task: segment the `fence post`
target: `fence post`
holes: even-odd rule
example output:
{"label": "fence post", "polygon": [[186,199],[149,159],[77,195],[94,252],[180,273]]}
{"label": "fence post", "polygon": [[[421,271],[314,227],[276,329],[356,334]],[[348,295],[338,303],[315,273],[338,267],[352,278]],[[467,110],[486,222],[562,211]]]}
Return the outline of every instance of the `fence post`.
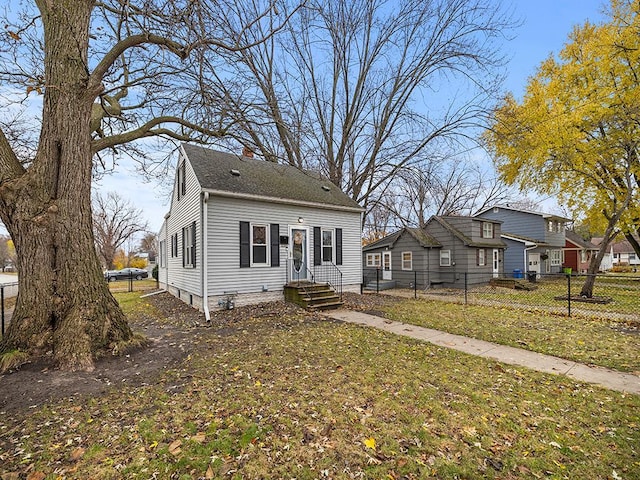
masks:
{"label": "fence post", "polygon": [[5,330],[5,311],[4,290],[4,285],[3,285],[1,286],[0,287],[0,301],[1,307],[0,305],[1,317],[1,322],[2,336],[4,336]]}
{"label": "fence post", "polygon": [[571,274],[567,274],[567,299],[568,317],[571,317]]}
{"label": "fence post", "polygon": [[131,292],[133,292],[133,272],[130,271],[129,274],[129,287],[128,291]]}
{"label": "fence post", "polygon": [[417,299],[417,271],[414,271],[414,299]]}
{"label": "fence post", "polygon": [[464,304],[467,305],[468,303],[467,292],[468,294],[468,272],[464,272]]}

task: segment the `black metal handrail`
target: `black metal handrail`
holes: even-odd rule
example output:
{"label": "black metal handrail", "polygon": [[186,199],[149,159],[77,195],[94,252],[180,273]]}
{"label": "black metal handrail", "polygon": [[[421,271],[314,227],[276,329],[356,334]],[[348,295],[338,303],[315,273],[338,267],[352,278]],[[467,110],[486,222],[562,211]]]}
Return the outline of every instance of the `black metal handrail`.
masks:
{"label": "black metal handrail", "polygon": [[343,272],[332,262],[326,262],[319,265],[314,265],[314,277],[317,282],[327,283],[329,285],[334,289],[339,296],[340,300],[342,300],[343,292]]}
{"label": "black metal handrail", "polygon": [[297,271],[293,267],[293,259],[288,259],[287,274],[287,284],[300,284],[301,282],[318,283],[325,283],[333,288],[342,300],[343,294],[343,272],[332,262],[325,262],[320,265],[314,265],[312,271],[304,264],[300,265],[300,269]]}

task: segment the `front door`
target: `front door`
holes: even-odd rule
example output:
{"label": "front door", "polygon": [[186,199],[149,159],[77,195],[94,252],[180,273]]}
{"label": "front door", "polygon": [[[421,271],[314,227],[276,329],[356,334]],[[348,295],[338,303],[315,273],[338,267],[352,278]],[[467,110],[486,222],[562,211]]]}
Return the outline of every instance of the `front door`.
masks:
{"label": "front door", "polygon": [[382,258],[383,268],[382,279],[385,280],[391,280],[392,278],[391,252],[383,252],[383,260]]}
{"label": "front door", "polygon": [[308,231],[306,228],[292,227],[290,234],[290,267],[290,278],[294,281],[308,279]]}
{"label": "front door", "polygon": [[492,269],[493,277],[495,278],[499,276],[499,250],[497,249],[493,249],[492,265]]}
{"label": "front door", "polygon": [[540,274],[540,253],[528,253],[528,271],[537,272],[535,273]]}

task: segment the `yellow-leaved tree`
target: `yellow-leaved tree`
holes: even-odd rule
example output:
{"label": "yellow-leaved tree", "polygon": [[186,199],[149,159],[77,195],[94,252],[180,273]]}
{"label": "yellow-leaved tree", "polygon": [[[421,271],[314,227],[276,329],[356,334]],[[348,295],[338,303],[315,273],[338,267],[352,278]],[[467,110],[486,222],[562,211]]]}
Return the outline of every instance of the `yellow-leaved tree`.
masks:
{"label": "yellow-leaved tree", "polygon": [[[534,189],[540,193],[557,195],[560,201],[567,205],[576,217],[581,216],[589,223],[601,226],[604,238],[597,255],[592,258],[588,273],[596,272],[610,242],[620,230],[629,236],[640,227],[640,164],[638,154],[640,135],[640,2],[628,0],[612,0],[607,23],[596,25],[589,23],[576,27],[557,58],[549,57],[529,81],[522,102],[508,95],[494,113],[491,128],[484,134],[503,180],[524,189]],[[580,295],[592,297],[595,276],[588,274]]]}

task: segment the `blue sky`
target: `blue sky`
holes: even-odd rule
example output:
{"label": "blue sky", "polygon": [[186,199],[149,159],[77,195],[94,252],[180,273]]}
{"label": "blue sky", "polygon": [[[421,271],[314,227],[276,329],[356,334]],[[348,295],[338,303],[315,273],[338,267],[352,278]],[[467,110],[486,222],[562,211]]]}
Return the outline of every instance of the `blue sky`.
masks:
{"label": "blue sky", "polygon": [[[603,20],[602,10],[605,3],[601,0],[512,0],[513,15],[523,22],[516,32],[514,40],[506,41],[504,50],[510,59],[507,78],[504,87],[506,91],[511,91],[517,98],[521,98],[528,78],[534,74],[541,62],[551,54],[556,54],[561,50],[574,26],[583,23],[587,20],[597,23]],[[103,191],[116,191],[133,202],[143,213],[153,231],[158,231],[162,223],[164,214],[168,211],[168,192],[166,186],[143,183],[132,167],[128,168],[123,164],[116,174],[103,179],[97,188]],[[544,202],[545,209],[550,203]]]}
{"label": "blue sky", "polygon": [[593,23],[599,23],[606,18],[601,13],[605,4],[602,0],[512,0],[515,17],[522,20],[523,24],[516,32],[517,37],[507,43],[506,53],[511,57],[508,77],[505,85],[505,89],[512,92],[518,98],[522,97],[528,78],[536,72],[538,66],[551,54],[556,54],[562,49],[575,25],[581,25],[587,20]]}

